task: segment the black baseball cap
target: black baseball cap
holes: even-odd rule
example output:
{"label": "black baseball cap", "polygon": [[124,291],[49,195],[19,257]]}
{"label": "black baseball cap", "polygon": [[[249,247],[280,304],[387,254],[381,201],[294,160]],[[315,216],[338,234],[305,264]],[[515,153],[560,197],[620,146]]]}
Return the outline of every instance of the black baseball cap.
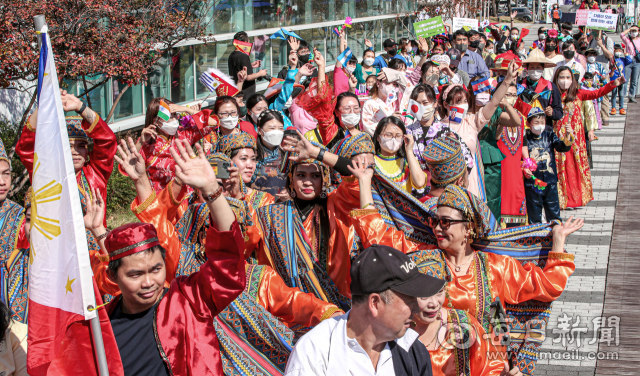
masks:
{"label": "black baseball cap", "polygon": [[350,286],[352,295],[367,295],[373,293],[380,293],[389,289],[413,297],[429,297],[435,295],[443,288],[446,281],[421,273],[416,265],[407,255],[392,247],[381,245],[373,245],[362,252],[353,262],[350,270],[351,282]]}
{"label": "black baseball cap", "polygon": [[457,67],[458,67],[461,61],[461,53],[458,49],[452,48],[446,52],[447,57],[448,55],[450,59],[450,66]]}
{"label": "black baseball cap", "polygon": [[383,43],[383,47],[386,48],[392,47],[397,44],[394,39],[386,39]]}

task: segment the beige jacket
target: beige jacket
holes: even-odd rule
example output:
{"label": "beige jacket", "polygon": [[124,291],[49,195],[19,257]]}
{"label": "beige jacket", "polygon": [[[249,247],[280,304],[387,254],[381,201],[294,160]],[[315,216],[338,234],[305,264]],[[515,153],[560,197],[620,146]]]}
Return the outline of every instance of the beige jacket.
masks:
{"label": "beige jacket", "polygon": [[28,328],[26,324],[21,323],[12,320],[11,324],[4,334],[4,338],[0,343],[0,376],[28,376],[27,371],[27,338]]}

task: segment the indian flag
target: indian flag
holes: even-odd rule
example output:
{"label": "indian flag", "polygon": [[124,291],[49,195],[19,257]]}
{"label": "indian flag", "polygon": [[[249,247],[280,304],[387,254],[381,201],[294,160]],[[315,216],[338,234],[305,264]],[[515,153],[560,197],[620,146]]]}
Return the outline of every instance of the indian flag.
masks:
{"label": "indian flag", "polygon": [[169,120],[171,116],[171,112],[167,103],[163,101],[161,101],[159,106],[158,115],[156,115],[165,121]]}

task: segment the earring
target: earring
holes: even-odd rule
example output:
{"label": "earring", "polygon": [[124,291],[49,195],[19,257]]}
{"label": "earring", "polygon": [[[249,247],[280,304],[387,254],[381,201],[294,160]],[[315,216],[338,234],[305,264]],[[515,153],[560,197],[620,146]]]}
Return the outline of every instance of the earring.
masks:
{"label": "earring", "polygon": [[325,197],[326,199],[327,195],[326,188],[323,188],[321,194],[320,193],[320,198],[324,199]]}
{"label": "earring", "polygon": [[296,193],[295,190],[292,190],[290,194],[291,197],[294,198],[296,197]]}

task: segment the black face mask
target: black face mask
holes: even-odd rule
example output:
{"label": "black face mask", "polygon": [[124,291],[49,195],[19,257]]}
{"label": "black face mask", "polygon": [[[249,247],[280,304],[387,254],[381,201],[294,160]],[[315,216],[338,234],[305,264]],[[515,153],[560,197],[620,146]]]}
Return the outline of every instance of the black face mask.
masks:
{"label": "black face mask", "polygon": [[476,41],[470,41],[469,43],[469,47],[476,48],[480,47],[479,46],[479,42],[480,44],[479,40],[474,40]]}
{"label": "black face mask", "polygon": [[308,63],[310,55],[309,53],[306,54],[297,56],[299,57],[299,59],[300,63],[304,64]]}
{"label": "black face mask", "polygon": [[575,51],[569,50],[565,50],[567,51],[563,51],[563,55],[565,58],[565,59],[569,60],[573,59],[575,55]]}
{"label": "black face mask", "polygon": [[395,56],[397,53],[397,49],[390,49],[392,50],[388,50],[387,52],[389,56]]}
{"label": "black face mask", "polygon": [[555,51],[557,47],[557,45],[551,45],[547,44],[545,47],[545,50],[548,52]]}

